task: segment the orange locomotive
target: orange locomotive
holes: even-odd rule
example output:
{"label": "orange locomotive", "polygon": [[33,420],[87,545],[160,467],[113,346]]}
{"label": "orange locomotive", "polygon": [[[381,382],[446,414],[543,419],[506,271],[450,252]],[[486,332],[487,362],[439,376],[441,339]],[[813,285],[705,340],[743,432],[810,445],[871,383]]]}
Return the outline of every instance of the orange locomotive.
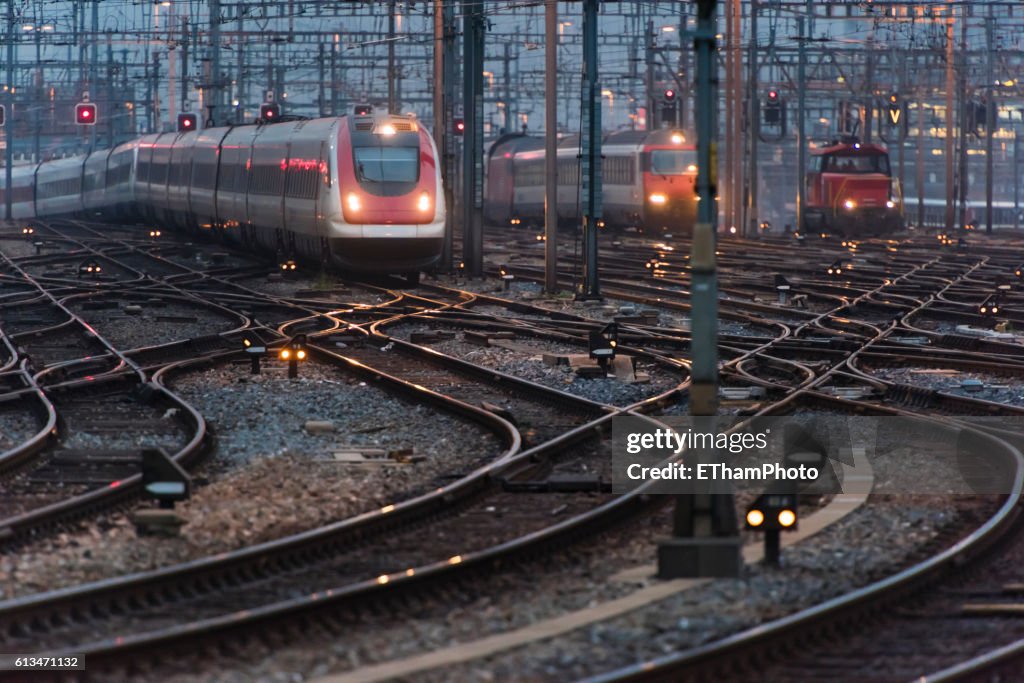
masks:
{"label": "orange locomotive", "polygon": [[806,200],[803,230],[813,232],[830,232],[852,237],[895,232],[903,228],[903,203],[898,181],[892,177],[887,150],[883,147],[847,139],[812,152],[809,169],[806,175]]}

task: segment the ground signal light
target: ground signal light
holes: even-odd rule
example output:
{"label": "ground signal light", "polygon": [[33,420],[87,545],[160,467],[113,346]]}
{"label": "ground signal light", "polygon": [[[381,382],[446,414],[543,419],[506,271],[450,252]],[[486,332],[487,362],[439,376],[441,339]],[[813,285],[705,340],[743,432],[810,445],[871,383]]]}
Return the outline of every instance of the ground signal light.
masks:
{"label": "ground signal light", "polygon": [[591,330],[589,334],[589,354],[591,358],[597,360],[602,369],[607,370],[609,361],[615,358],[617,348],[618,324],[613,322],[600,329]]}
{"label": "ground signal light", "polygon": [[281,112],[280,105],[276,103],[263,103],[260,108],[260,120],[265,123],[270,123],[279,120],[281,116]]}
{"label": "ground signal light", "polygon": [[244,337],[242,341],[245,352],[250,358],[251,370],[251,374],[261,374],[261,359],[266,353],[266,347],[263,341],[254,335],[253,337]]}
{"label": "ground signal light", "polygon": [[177,130],[180,132],[189,132],[197,129],[197,116],[193,113],[180,113],[177,117]]}
{"label": "ground signal light", "polygon": [[94,277],[99,275],[102,271],[101,265],[95,261],[85,261],[79,267],[79,277]]}
{"label": "ground signal light", "polygon": [[288,362],[288,379],[295,379],[298,375],[298,363],[303,362],[308,359],[307,342],[307,336],[304,334],[299,334],[292,338],[287,345],[281,348],[278,355],[281,360]]}
{"label": "ground signal light", "polygon": [[746,511],[745,520],[747,529],[765,533],[765,564],[776,566],[779,564],[780,546],[780,531],[794,531],[797,527],[798,517],[797,496],[795,492],[766,492],[758,497]]}
{"label": "ground signal light", "polygon": [[22,234],[28,238],[32,238],[31,237],[34,233],[34,228],[30,226],[27,226],[22,229]]}
{"label": "ground signal light", "polygon": [[77,103],[75,110],[75,115],[76,123],[80,125],[95,125],[97,118],[97,106],[93,103]]}
{"label": "ground signal light", "polygon": [[294,274],[297,270],[297,262],[293,259],[289,259],[286,261],[284,261],[279,264],[280,269],[282,274]]}

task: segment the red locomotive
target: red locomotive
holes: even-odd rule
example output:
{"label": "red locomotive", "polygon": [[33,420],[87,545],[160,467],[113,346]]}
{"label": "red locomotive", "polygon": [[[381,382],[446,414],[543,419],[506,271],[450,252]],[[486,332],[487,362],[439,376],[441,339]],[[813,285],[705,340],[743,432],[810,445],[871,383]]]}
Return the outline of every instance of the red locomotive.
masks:
{"label": "red locomotive", "polygon": [[806,175],[806,199],[803,230],[813,232],[830,232],[852,237],[895,232],[903,228],[903,203],[898,181],[892,177],[887,150],[881,146],[845,139],[812,152],[809,169]]}

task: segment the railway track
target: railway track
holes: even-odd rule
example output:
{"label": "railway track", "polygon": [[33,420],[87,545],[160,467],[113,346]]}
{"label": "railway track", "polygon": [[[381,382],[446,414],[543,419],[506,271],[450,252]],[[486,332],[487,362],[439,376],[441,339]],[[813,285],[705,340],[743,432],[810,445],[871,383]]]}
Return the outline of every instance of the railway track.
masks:
{"label": "railway track", "polygon": [[[589,499],[540,487],[542,483],[596,469],[608,458],[608,440],[598,435],[618,412],[609,406],[566,395],[389,335],[390,328],[408,322],[461,329],[512,331],[521,336],[579,344],[598,321],[470,292],[429,286],[416,293],[394,295],[375,306],[339,307],[331,297],[308,296],[259,298],[258,293],[230,281],[248,275],[244,265],[217,272],[169,272],[153,289],[167,286],[235,312],[281,340],[296,332],[310,333],[316,354],[403,395],[447,404],[449,409],[491,425],[509,443],[508,457],[432,493],[316,531],[209,560],[0,604],[0,626],[18,638],[85,653],[107,674],[144,670],[176,652],[242,635],[262,637],[270,620],[293,625],[305,619],[343,619],[405,599],[425,585],[442,592],[454,582],[482,581],[485,572],[554,551],[571,539],[585,538],[649,510],[654,503],[640,495],[611,497],[594,490]],[[842,345],[816,365],[805,360],[822,350],[822,341],[891,352],[892,325],[880,326],[890,313],[907,314],[922,300],[907,298],[899,306],[872,303],[885,286],[871,279],[854,302],[837,297],[821,299],[828,309],[795,315],[796,324],[776,324],[765,317],[778,308],[757,303],[737,306],[736,319],[751,325],[752,334],[733,335],[722,340],[731,350],[725,372],[740,383],[757,384],[772,390],[760,409],[773,409],[784,399],[835,386],[888,386],[859,373]],[[685,333],[656,325],[626,324],[622,336],[654,359],[677,363],[689,346]],[[152,350],[128,352],[127,357],[158,379],[169,369]],[[680,400],[678,388],[635,405],[654,414]],[[658,306],[684,313],[683,291],[662,296]],[[623,287],[608,291],[621,298],[649,296],[650,292]],[[182,372],[198,360],[177,358],[170,367]],[[913,274],[932,261],[922,258],[908,269]],[[103,634],[128,633],[134,636],[104,639]],[[550,510],[559,510],[559,523],[551,524]],[[956,282],[969,268],[948,273]],[[218,590],[231,599],[217,603]],[[500,525],[495,526],[495,511],[502,511]],[[224,347],[223,357],[240,357]],[[564,407],[551,419],[551,406]],[[116,259],[116,248],[103,251]]]}

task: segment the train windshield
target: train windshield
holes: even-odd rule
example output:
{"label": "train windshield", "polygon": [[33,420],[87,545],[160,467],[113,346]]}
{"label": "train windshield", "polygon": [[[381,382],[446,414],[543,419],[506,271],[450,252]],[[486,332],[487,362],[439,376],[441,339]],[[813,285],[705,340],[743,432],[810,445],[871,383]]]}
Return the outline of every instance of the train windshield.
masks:
{"label": "train windshield", "polygon": [[383,182],[416,182],[419,178],[419,147],[354,147],[354,154],[357,176],[360,181]]}
{"label": "train windshield", "polygon": [[696,172],[696,152],[692,150],[655,150],[651,152],[651,172],[660,175],[680,175]]}
{"label": "train windshield", "polygon": [[889,175],[890,171],[888,159],[886,154],[850,155],[831,154],[825,157],[823,163],[823,172],[830,173],[877,173]]}

